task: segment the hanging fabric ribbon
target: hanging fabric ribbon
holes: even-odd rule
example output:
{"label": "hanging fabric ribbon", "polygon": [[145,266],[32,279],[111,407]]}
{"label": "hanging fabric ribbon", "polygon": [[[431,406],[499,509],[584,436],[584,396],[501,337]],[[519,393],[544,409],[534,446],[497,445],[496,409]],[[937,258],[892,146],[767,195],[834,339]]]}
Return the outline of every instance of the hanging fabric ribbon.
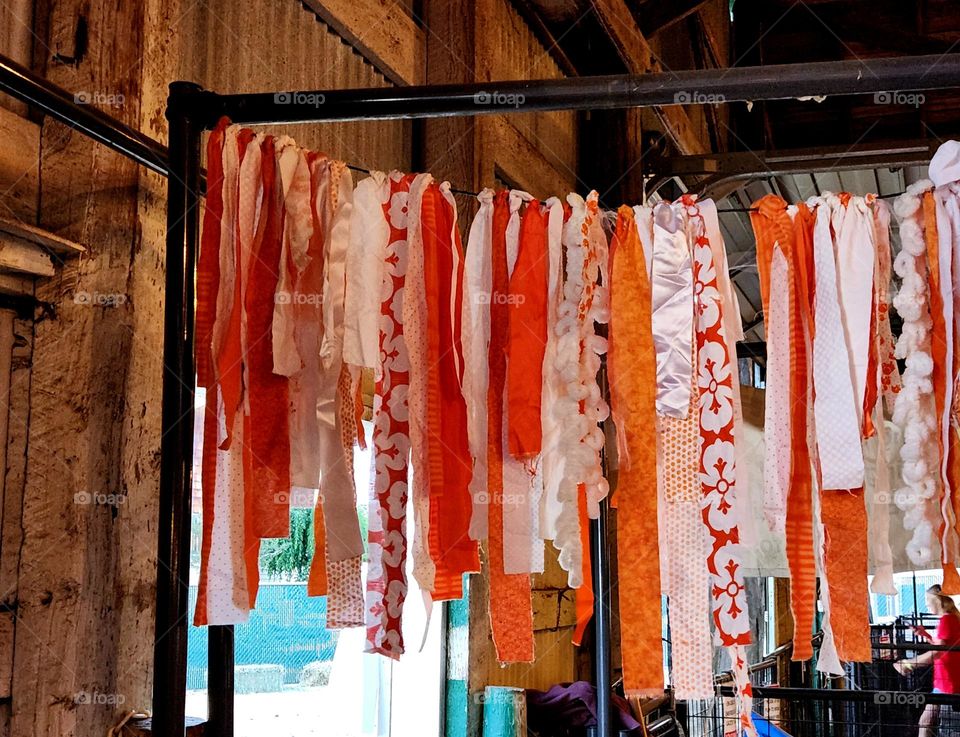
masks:
{"label": "hanging fabric ribbon", "polygon": [[905,360],[906,367],[902,377],[903,387],[896,400],[893,419],[903,433],[904,442],[901,449],[903,485],[894,495],[895,502],[904,513],[903,524],[912,534],[906,550],[910,560],[917,565],[927,564],[932,556],[933,521],[937,516],[931,507],[936,504],[939,467],[937,456],[937,418],[932,379],[931,324],[929,298],[927,292],[925,227],[935,229],[935,222],[925,222],[922,194],[931,187],[928,179],[909,185],[905,194],[895,200],[894,211],[899,223],[902,249],[894,261],[894,269],[903,283],[893,303],[903,321],[903,329],[896,345],[896,357]]}
{"label": "hanging fabric ribbon", "polygon": [[380,327],[380,369],[374,397],[375,503],[372,513],[379,515],[378,525],[371,524],[369,530],[369,564],[365,598],[367,637],[366,650],[398,659],[404,649],[401,621],[402,608],[407,592],[406,565],[407,547],[406,522],[408,463],[410,447],[407,393],[409,378],[409,363],[403,335],[402,298],[407,267],[408,198],[413,176],[392,172],[389,177],[389,199],[382,204],[391,231],[384,259]]}
{"label": "hanging fabric ribbon", "polygon": [[[662,651],[661,630],[660,564],[658,553],[656,382],[656,358],[651,327],[651,295],[644,254],[632,210],[624,205],[619,210],[611,253],[611,315],[608,364],[612,411],[625,442],[621,453],[617,488],[614,498],[617,509],[617,545],[620,561],[618,594],[621,601],[621,646],[625,691],[631,694],[652,695],[663,691],[663,671],[660,659],[652,656]],[[675,662],[690,662],[689,653],[683,651],[684,638],[673,629]]]}
{"label": "hanging fabric ribbon", "polygon": [[697,349],[696,373],[698,390],[700,447],[699,466],[702,491],[702,517],[709,540],[707,567],[712,579],[711,596],[714,624],[720,643],[728,649],[737,687],[740,728],[748,735],[756,735],[752,720],[752,688],[749,679],[745,646],[751,641],[745,586],[739,552],[739,524],[742,514],[737,501],[733,395],[733,374],[723,317],[723,301],[718,289],[716,272],[705,223],[695,199],[687,195],[680,199],[690,220],[693,239],[693,281],[697,304],[694,318]]}
{"label": "hanging fabric ribbon", "polygon": [[[780,373],[767,372],[767,397],[774,391],[786,395],[786,406],[778,405],[788,412],[786,425],[788,453],[786,486],[776,490],[774,511],[781,506],[780,491],[785,492],[783,521],[791,585],[790,601],[794,625],[793,660],[808,660],[812,655],[811,641],[816,593],[816,573],[814,553],[811,464],[807,441],[811,401],[809,385],[813,317],[811,306],[814,215],[804,203],[799,206],[792,221],[786,201],[770,194],[754,203],[751,218],[757,241],[758,270],[761,280],[761,293],[767,300],[779,289],[784,293],[786,318],[767,324],[767,338],[786,350]],[[771,283],[781,266],[787,267],[782,283]]]}
{"label": "hanging fabric ribbon", "polygon": [[532,609],[529,574],[508,574],[504,568],[504,425],[503,398],[506,387],[506,347],[508,339],[506,301],[497,297],[509,293],[509,273],[507,243],[507,225],[510,218],[510,207],[507,191],[501,191],[495,196],[492,226],[492,275],[491,284],[488,407],[488,452],[489,534],[488,561],[490,581],[490,610],[493,639],[499,662],[532,662],[534,658]]}
{"label": "hanging fabric ribbon", "polygon": [[464,374],[463,381],[463,394],[467,410],[469,443],[473,463],[470,490],[472,507],[469,534],[472,540],[484,540],[488,533],[487,447],[487,396],[489,380],[490,306],[492,287],[492,244],[493,190],[485,189],[478,195],[479,209],[470,228],[465,256],[462,322]]}

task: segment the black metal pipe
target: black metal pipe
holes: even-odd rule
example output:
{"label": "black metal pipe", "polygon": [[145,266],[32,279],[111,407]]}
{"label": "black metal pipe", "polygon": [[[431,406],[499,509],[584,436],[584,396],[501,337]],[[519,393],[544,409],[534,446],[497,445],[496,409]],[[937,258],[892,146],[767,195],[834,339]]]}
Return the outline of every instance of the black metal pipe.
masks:
{"label": "black metal pipe", "polygon": [[241,124],[268,124],[397,118],[428,118],[552,110],[599,109],[681,104],[718,103],[887,92],[918,91],[956,87],[960,81],[960,53],[876,59],[669,72],[641,75],[619,75],[536,80],[341,90],[312,90],[223,95],[198,91],[191,106],[200,123],[209,129],[223,115]]}
{"label": "black metal pipe", "polygon": [[600,505],[600,513],[598,519],[591,521],[590,539],[591,545],[591,561],[594,595],[594,663],[597,706],[597,737],[612,737],[613,714],[612,701],[611,650],[611,577],[609,567],[608,525],[609,501],[605,498]]}
{"label": "black metal pipe", "polygon": [[162,175],[167,175],[169,168],[167,148],[160,143],[119,121],[90,104],[89,92],[71,93],[39,76],[5,56],[0,55],[0,91],[5,92],[26,103],[35,107],[71,128],[80,132]]}
{"label": "black metal pipe", "polygon": [[200,127],[195,124],[182,103],[184,93],[199,89],[191,83],[176,82],[171,84],[167,111],[170,147],[168,189],[161,436],[161,467],[160,474],[153,702],[154,733],[160,737],[184,737],[188,607],[194,413],[194,280],[198,232],[199,202]]}
{"label": "black metal pipe", "polygon": [[[960,707],[960,694],[938,694],[912,691],[882,690],[822,689],[768,686],[753,686],[753,697],[760,699],[783,699],[792,702],[839,701],[846,702],[872,702],[879,705],[900,703],[907,698],[916,699],[920,696],[926,704],[952,705],[956,708]],[[736,697],[736,689],[731,686],[721,686],[716,689],[718,695],[724,697]]]}
{"label": "black metal pipe", "polygon": [[208,721],[206,727],[205,737],[234,737],[234,680],[235,652],[234,627],[230,625],[208,627]]}

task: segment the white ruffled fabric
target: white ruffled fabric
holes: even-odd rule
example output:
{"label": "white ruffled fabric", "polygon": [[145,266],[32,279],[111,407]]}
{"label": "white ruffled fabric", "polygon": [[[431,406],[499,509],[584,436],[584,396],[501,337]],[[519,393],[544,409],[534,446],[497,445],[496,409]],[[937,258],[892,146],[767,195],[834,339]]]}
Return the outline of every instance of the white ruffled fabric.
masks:
{"label": "white ruffled fabric", "polygon": [[609,494],[609,484],[604,475],[601,455],[605,442],[605,436],[600,426],[609,416],[609,407],[603,397],[597,378],[602,363],[601,356],[607,352],[607,339],[596,332],[596,324],[606,324],[609,320],[609,248],[598,206],[598,193],[592,190],[586,199],[585,230],[584,291],[581,297],[579,311],[582,332],[581,383],[585,393],[584,414],[586,422],[581,441],[591,449],[583,480],[586,492],[588,516],[593,520],[599,517],[599,503]]}
{"label": "white ruffled fabric", "polygon": [[903,521],[906,529],[912,533],[907,549],[908,558],[916,565],[926,565],[933,558],[932,543],[936,512],[938,485],[940,475],[937,448],[937,421],[932,381],[931,322],[926,282],[926,257],[921,206],[921,194],[932,186],[930,180],[922,180],[911,185],[894,203],[894,212],[899,223],[902,248],[894,262],[894,270],[902,281],[900,290],[894,299],[894,305],[903,320],[902,332],[897,342],[895,355],[906,362],[901,391],[895,404],[893,420],[902,431],[904,441],[901,450],[903,486],[894,494],[894,501],[904,513]]}
{"label": "white ruffled fabric", "polygon": [[557,434],[547,442],[555,443],[558,452],[566,459],[557,489],[554,545],[558,552],[559,565],[568,573],[568,586],[575,589],[582,585],[582,549],[578,511],[578,484],[590,459],[590,449],[581,443],[582,429],[587,423],[580,413],[579,402],[587,396],[580,383],[580,359],[581,323],[578,317],[578,309],[583,288],[583,267],[585,250],[580,236],[586,213],[584,198],[571,193],[567,198],[572,213],[562,229],[562,243],[565,255],[566,277],[563,286],[563,297],[558,310],[555,372],[562,382],[553,406]]}

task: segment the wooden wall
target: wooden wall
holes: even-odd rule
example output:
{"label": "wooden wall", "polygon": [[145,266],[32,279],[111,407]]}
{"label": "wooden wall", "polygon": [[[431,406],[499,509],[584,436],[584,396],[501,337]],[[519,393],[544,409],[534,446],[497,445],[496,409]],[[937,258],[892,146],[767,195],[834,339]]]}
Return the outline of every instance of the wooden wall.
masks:
{"label": "wooden wall", "polygon": [[[5,405],[10,425],[0,532],[2,603],[0,610],[0,737],[41,737],[102,735],[127,710],[149,708],[151,696],[163,306],[165,181],[48,119],[31,119],[22,106],[6,103],[0,111],[0,207],[3,213],[73,239],[89,247],[88,255],[65,266],[36,289],[43,306],[32,320],[16,321],[13,384]],[[188,78],[220,92],[423,83],[445,74],[437,43],[457,46],[467,34],[472,40],[456,64],[457,73],[476,80],[559,76],[559,70],[506,0],[423,1],[426,20],[447,14],[446,31],[413,19],[409,2],[386,4],[377,0],[252,0],[248,2],[165,0],[111,4],[100,0],[17,0],[0,11],[0,47],[65,89],[110,97],[104,111],[165,142],[164,106],[168,82]],[[413,169],[426,166],[466,190],[505,181],[544,197],[577,188],[577,124],[573,113],[464,119],[467,134],[452,146],[434,129],[400,121],[299,126],[287,129],[299,142],[364,167]],[[537,578],[535,599],[539,661],[532,669],[498,669],[488,650],[471,649],[471,690],[493,682],[543,686],[575,676],[575,656],[569,641],[572,598],[552,560],[548,572]],[[482,641],[489,623],[480,594],[471,600],[471,628]],[[83,291],[117,298],[108,306],[85,304],[75,296]],[[93,494],[114,495],[115,505],[84,502]],[[16,33],[11,18],[29,31]]]}

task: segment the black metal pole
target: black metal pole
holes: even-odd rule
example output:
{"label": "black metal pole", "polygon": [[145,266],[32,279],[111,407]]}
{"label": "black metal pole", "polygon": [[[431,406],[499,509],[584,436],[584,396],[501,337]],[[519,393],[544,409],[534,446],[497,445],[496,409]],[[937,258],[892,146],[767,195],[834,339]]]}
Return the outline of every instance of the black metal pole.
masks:
{"label": "black metal pole", "polygon": [[198,231],[199,203],[200,127],[195,124],[183,102],[184,94],[199,88],[183,81],[171,84],[168,105],[170,168],[168,184],[162,397],[162,422],[157,565],[158,569],[154,657],[153,734],[163,737],[180,737],[184,736],[186,677],[188,592],[189,588],[195,367],[194,362],[194,281]]}
{"label": "black metal pole", "polygon": [[611,584],[608,536],[608,525],[609,501],[605,499],[601,502],[599,518],[591,522],[591,549],[594,597],[594,665],[597,696],[597,737],[612,737],[612,705],[611,650]]}
{"label": "black metal pole", "polygon": [[313,90],[224,95],[205,93],[195,96],[193,112],[210,128],[222,114],[239,124],[266,124],[398,118],[428,118],[556,110],[585,110],[681,104],[719,103],[888,92],[917,91],[956,87],[960,81],[960,54],[952,54],[698,70],[690,70],[641,75],[622,75],[479,83],[462,85],[440,85],[340,90]]}
{"label": "black metal pole", "polygon": [[208,627],[208,718],[205,737],[234,737],[234,677],[235,655],[234,627],[230,625]]}
{"label": "black metal pole", "polygon": [[78,131],[149,168],[163,175],[168,173],[168,150],[158,142],[108,115],[95,107],[87,92],[72,93],[42,78],[5,56],[0,55],[0,91],[5,92],[26,103],[35,107],[71,128]]}

